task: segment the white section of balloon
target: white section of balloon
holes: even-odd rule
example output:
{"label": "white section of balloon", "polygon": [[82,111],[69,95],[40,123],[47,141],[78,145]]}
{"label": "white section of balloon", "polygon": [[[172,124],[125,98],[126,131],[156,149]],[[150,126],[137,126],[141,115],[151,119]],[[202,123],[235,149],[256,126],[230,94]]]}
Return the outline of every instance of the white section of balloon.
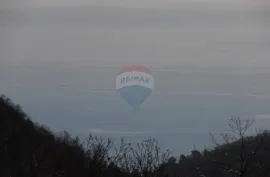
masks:
{"label": "white section of balloon", "polygon": [[116,77],[116,88],[117,90],[122,88],[125,87],[135,85],[142,86],[151,89],[155,88],[154,87],[154,79],[152,75],[142,72],[134,71],[130,71],[132,72],[126,72],[121,74]]}

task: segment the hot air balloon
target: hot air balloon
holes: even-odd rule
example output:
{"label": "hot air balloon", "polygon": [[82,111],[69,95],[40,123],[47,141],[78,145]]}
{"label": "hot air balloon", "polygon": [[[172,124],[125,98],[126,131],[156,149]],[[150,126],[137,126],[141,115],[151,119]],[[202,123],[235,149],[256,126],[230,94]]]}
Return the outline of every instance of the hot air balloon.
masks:
{"label": "hot air balloon", "polygon": [[142,103],[146,100],[151,93],[154,87],[154,79],[150,70],[147,68],[143,66],[139,65],[131,65],[123,68],[120,72],[116,78],[116,88],[117,90],[126,102],[133,108],[139,108]]}

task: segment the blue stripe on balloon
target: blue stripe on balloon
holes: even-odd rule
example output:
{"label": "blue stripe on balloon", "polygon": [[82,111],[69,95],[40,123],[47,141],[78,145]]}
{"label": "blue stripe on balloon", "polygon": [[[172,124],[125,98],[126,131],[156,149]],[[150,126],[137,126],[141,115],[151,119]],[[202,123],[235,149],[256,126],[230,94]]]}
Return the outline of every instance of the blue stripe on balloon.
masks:
{"label": "blue stripe on balloon", "polygon": [[153,90],[146,87],[135,85],[131,86],[124,87],[118,90],[120,94],[125,100],[128,104],[134,108],[138,108],[146,99],[151,93],[152,91]]}

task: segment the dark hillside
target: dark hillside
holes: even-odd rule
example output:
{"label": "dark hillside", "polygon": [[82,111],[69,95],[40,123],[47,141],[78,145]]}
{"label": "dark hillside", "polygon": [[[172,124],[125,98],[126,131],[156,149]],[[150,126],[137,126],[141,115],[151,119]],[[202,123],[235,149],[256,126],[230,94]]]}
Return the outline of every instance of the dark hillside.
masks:
{"label": "dark hillside", "polygon": [[136,148],[132,145],[123,141],[121,145],[114,154],[109,153],[113,147],[113,141],[109,139],[105,140],[90,135],[88,140],[83,142],[78,138],[72,138],[66,131],[62,136],[56,135],[47,128],[34,123],[30,119],[21,109],[20,106],[14,104],[7,98],[3,96],[0,99],[0,176],[3,177],[111,177],[175,177],[263,177],[270,176],[270,142],[269,133],[266,131],[260,133],[256,136],[246,138],[245,133],[253,122],[251,121],[242,121],[238,118],[231,119],[232,123],[230,125],[232,134],[223,134],[223,138],[225,143],[221,145],[217,144],[215,148],[211,150],[206,149],[202,152],[193,149],[188,156],[181,155],[179,161],[177,158],[169,156],[169,151],[162,152],[156,140],[151,138],[136,145]]}

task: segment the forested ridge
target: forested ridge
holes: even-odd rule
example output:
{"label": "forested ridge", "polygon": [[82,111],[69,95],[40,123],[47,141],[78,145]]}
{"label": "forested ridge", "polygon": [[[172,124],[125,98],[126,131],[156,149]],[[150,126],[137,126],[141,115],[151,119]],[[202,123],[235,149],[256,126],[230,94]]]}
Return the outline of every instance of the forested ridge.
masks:
{"label": "forested ridge", "polygon": [[201,150],[191,149],[190,155],[180,155],[180,158],[171,156],[170,150],[164,150],[159,146],[158,141],[152,138],[147,139],[137,144],[131,144],[122,139],[121,145],[116,147],[112,139],[104,139],[90,135],[87,140],[81,140],[77,137],[71,137],[67,131],[60,134],[55,134],[46,127],[33,122],[27,114],[21,109],[19,105],[14,104],[9,98],[1,95],[0,102],[0,177],[265,177],[270,176],[270,134],[267,130],[259,131],[253,136],[246,136],[246,133],[252,124],[254,120],[242,120],[237,117],[233,117],[229,122],[230,133],[220,135],[224,141],[221,145],[215,141],[215,137],[211,134],[215,148]]}

